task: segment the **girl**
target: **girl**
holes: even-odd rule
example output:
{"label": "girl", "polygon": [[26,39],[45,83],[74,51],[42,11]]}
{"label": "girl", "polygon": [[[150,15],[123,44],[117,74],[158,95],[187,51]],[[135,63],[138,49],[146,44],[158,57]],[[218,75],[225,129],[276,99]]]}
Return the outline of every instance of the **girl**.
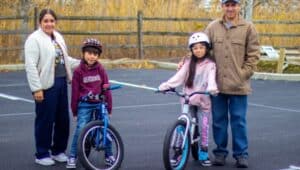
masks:
{"label": "girl", "polygon": [[69,116],[68,95],[67,82],[70,82],[72,77],[72,69],[76,67],[80,61],[69,57],[63,36],[55,30],[56,26],[57,18],[53,10],[49,9],[44,9],[40,11],[39,21],[40,27],[27,38],[24,49],[25,51],[25,66],[27,78],[31,92],[35,101],[35,110],[36,114],[34,127],[35,145],[36,149],[35,158],[35,163],[45,166],[49,166],[55,164],[54,160],[60,162],[67,162],[67,157],[65,151],[67,147],[69,134]]}
{"label": "girl", "polygon": [[[210,43],[207,35],[201,32],[198,32],[191,35],[188,42],[188,46],[190,49],[192,54],[191,59],[189,59],[175,75],[166,82],[162,83],[159,87],[161,91],[177,87],[181,85],[184,85],[183,91],[188,94],[189,94],[195,91],[209,91],[212,95],[216,95],[218,91],[215,79],[216,79],[216,67],[214,62],[209,59],[209,55]],[[204,95],[198,94],[200,95],[194,95],[190,100],[190,108],[191,114],[197,115],[198,112],[200,115],[199,119],[201,131],[201,145],[199,151],[199,160],[203,166],[212,166],[208,156],[208,147],[209,119],[211,112],[211,105],[210,96]],[[175,152],[174,158],[170,161],[175,164],[179,161]]]}

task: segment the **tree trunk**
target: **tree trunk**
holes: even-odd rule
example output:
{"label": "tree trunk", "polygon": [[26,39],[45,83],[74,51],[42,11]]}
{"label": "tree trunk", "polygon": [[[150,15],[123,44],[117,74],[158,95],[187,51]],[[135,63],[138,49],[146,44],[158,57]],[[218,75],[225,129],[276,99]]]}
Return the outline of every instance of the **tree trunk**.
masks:
{"label": "tree trunk", "polygon": [[244,18],[248,21],[252,21],[253,6],[253,0],[246,0],[245,3]]}

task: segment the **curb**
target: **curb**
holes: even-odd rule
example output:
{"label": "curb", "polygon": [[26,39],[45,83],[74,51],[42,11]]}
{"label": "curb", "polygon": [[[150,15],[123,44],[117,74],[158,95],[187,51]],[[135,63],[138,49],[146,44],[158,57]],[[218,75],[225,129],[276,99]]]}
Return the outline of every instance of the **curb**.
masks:
{"label": "curb", "polygon": [[[124,64],[133,63],[148,62],[154,65],[158,68],[165,69],[176,70],[177,68],[177,63],[163,62],[158,61],[154,60],[138,60],[122,59],[118,59],[120,60],[112,61],[105,61],[101,63],[105,66],[108,66],[112,64]],[[276,80],[295,81],[300,81],[300,74],[289,74],[271,73],[259,72],[255,72],[251,79],[260,80]],[[10,65],[0,65],[0,71],[4,70],[7,71],[16,71],[23,70],[25,69],[24,64],[12,64]]]}

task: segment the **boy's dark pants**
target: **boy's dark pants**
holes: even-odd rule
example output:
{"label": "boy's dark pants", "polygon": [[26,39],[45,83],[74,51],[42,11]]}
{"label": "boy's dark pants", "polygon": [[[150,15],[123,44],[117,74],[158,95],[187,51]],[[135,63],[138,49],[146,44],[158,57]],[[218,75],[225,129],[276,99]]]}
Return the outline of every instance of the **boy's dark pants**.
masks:
{"label": "boy's dark pants", "polygon": [[44,90],[44,100],[39,103],[35,102],[36,111],[35,126],[35,130],[36,154],[36,158],[40,159],[50,156],[49,149],[52,155],[56,155],[65,151],[67,147],[69,132],[69,117],[67,85],[65,77],[60,77],[55,79],[54,84],[50,89]]}

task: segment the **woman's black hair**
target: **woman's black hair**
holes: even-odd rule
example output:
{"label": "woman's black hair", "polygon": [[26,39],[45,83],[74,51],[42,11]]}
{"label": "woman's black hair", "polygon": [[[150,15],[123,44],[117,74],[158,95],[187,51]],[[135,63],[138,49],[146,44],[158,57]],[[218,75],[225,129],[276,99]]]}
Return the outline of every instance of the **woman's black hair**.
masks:
{"label": "woman's black hair", "polygon": [[56,21],[57,19],[57,17],[55,13],[52,9],[46,8],[48,9],[42,9],[39,16],[39,22],[40,24],[42,20],[46,14],[49,14],[53,16]]}
{"label": "woman's black hair", "polygon": [[206,47],[206,52],[204,57],[199,59],[199,58],[196,57],[193,53],[192,49],[193,45],[191,45],[190,49],[192,52],[191,60],[189,65],[189,69],[188,73],[189,72],[187,80],[185,84],[188,88],[192,88],[193,86],[194,79],[196,70],[196,65],[198,61],[202,61],[210,55],[209,51],[210,47],[209,49],[209,44],[207,43],[201,43],[204,44]]}

